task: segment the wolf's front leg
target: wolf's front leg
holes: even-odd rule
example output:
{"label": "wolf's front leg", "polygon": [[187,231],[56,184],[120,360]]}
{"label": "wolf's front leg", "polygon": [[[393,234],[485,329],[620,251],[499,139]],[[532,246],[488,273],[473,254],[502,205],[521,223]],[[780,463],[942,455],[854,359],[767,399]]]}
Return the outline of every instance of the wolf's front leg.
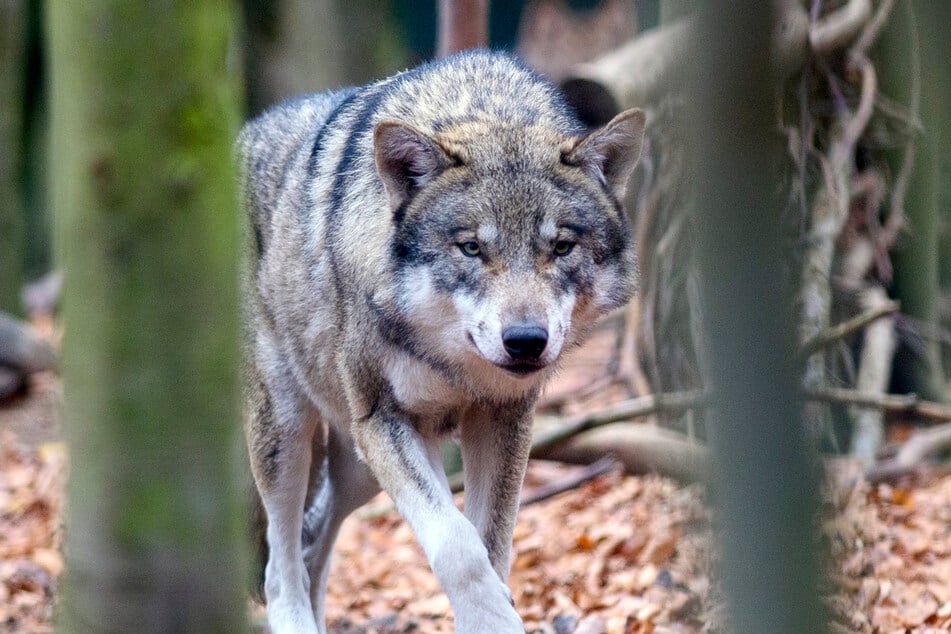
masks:
{"label": "wolf's front leg", "polygon": [[456,631],[462,634],[522,634],[524,630],[521,620],[512,606],[509,593],[491,565],[488,553],[477,530],[454,505],[440,464],[435,440],[424,440],[416,431],[406,416],[395,407],[379,406],[369,417],[355,422],[353,427],[356,443],[383,489],[391,496],[401,514],[411,526],[427,557],[435,576],[448,597],[453,609]]}
{"label": "wolf's front leg", "polygon": [[533,402],[528,401],[517,407],[500,410],[479,412],[463,422],[460,432],[465,481],[465,514],[477,529],[488,551],[489,558],[501,581],[507,583],[510,570],[512,539],[519,503],[521,488],[530,450]]}
{"label": "wolf's front leg", "polygon": [[272,376],[267,386],[260,380],[251,388],[247,436],[254,478],[267,515],[267,539],[269,554],[265,572],[265,591],[269,624],[274,634],[316,634],[325,630],[315,622],[309,595],[310,579],[304,563],[301,540],[304,508],[316,420],[301,396],[290,381],[284,382]]}

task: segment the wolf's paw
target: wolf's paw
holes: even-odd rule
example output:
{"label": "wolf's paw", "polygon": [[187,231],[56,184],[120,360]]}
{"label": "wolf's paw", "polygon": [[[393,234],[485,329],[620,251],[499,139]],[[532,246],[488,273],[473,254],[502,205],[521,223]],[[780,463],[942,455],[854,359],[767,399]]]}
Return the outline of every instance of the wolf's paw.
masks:
{"label": "wolf's paw", "polygon": [[509,603],[487,609],[483,608],[472,610],[457,610],[454,615],[455,625],[455,631],[460,634],[524,634],[525,630],[521,619],[514,609]]}
{"label": "wolf's paw", "polygon": [[268,621],[272,634],[325,634],[324,624],[318,625],[308,606],[282,604],[279,600],[273,604],[269,604],[267,608]]}
{"label": "wolf's paw", "polygon": [[467,596],[454,605],[454,612],[456,631],[462,634],[523,634],[525,630],[522,621],[514,608],[512,594],[508,586],[493,574],[482,583],[473,583]]}

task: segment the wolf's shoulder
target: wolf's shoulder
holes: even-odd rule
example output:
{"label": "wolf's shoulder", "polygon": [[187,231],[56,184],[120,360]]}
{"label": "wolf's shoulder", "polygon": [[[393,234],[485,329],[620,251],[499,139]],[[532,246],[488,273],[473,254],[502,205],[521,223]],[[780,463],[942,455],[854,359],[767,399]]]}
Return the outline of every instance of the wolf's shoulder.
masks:
{"label": "wolf's shoulder", "polygon": [[313,138],[338,107],[356,92],[358,88],[346,88],[337,90],[304,95],[288,99],[269,108],[246,123],[241,130],[236,143],[239,154],[247,159],[253,157],[256,162],[273,164],[280,154],[287,154],[296,149],[309,138]]}

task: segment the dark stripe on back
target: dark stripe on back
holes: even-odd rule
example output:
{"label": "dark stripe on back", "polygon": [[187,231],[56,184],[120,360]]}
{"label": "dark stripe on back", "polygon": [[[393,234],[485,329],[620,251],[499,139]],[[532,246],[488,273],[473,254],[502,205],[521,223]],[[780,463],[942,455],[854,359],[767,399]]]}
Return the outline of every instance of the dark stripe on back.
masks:
{"label": "dark stripe on back", "polygon": [[312,179],[316,172],[318,157],[323,153],[327,132],[332,129],[341,113],[347,109],[361,91],[360,87],[341,90],[340,93],[346,93],[346,97],[338,104],[324,122],[316,137],[308,162],[307,170],[308,180]]}
{"label": "dark stripe on back", "polygon": [[359,144],[363,137],[371,132],[369,124],[384,98],[389,92],[386,88],[390,83],[375,86],[363,93],[365,98],[359,111],[356,115],[337,165],[333,172],[334,176],[330,199],[330,203],[327,213],[332,226],[334,217],[338,215],[340,206],[345,195],[348,180],[354,177],[348,173],[359,156],[360,148]]}

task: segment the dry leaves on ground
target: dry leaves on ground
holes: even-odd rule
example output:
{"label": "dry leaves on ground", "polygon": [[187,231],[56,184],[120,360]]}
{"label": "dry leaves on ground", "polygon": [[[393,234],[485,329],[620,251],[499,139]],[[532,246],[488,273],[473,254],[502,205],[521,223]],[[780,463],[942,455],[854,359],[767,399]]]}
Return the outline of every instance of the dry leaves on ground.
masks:
{"label": "dry leaves on ground", "polygon": [[[658,476],[632,477],[611,473],[556,497],[522,509],[515,533],[511,585],[518,608],[531,632],[591,634],[697,633],[722,629],[720,602],[710,575],[712,553],[709,517],[701,486],[686,487]],[[844,487],[828,487],[825,533],[838,589],[824,592],[836,632],[951,632],[951,474],[917,482],[870,487],[859,479]],[[61,516],[66,453],[62,444],[32,437],[25,444],[20,425],[26,403],[0,409],[0,633],[50,632],[58,578],[63,566]],[[383,497],[348,520],[339,539],[330,582],[327,610],[336,633],[391,632],[439,633],[453,631],[449,607],[409,529]],[[525,489],[568,478],[573,467],[533,462]]]}
{"label": "dry leaves on ground", "polygon": [[62,488],[65,472],[66,453],[63,444],[48,443],[32,449],[19,448],[12,433],[0,429],[0,633],[26,633],[51,632],[52,609],[57,577],[63,571],[61,517]]}

